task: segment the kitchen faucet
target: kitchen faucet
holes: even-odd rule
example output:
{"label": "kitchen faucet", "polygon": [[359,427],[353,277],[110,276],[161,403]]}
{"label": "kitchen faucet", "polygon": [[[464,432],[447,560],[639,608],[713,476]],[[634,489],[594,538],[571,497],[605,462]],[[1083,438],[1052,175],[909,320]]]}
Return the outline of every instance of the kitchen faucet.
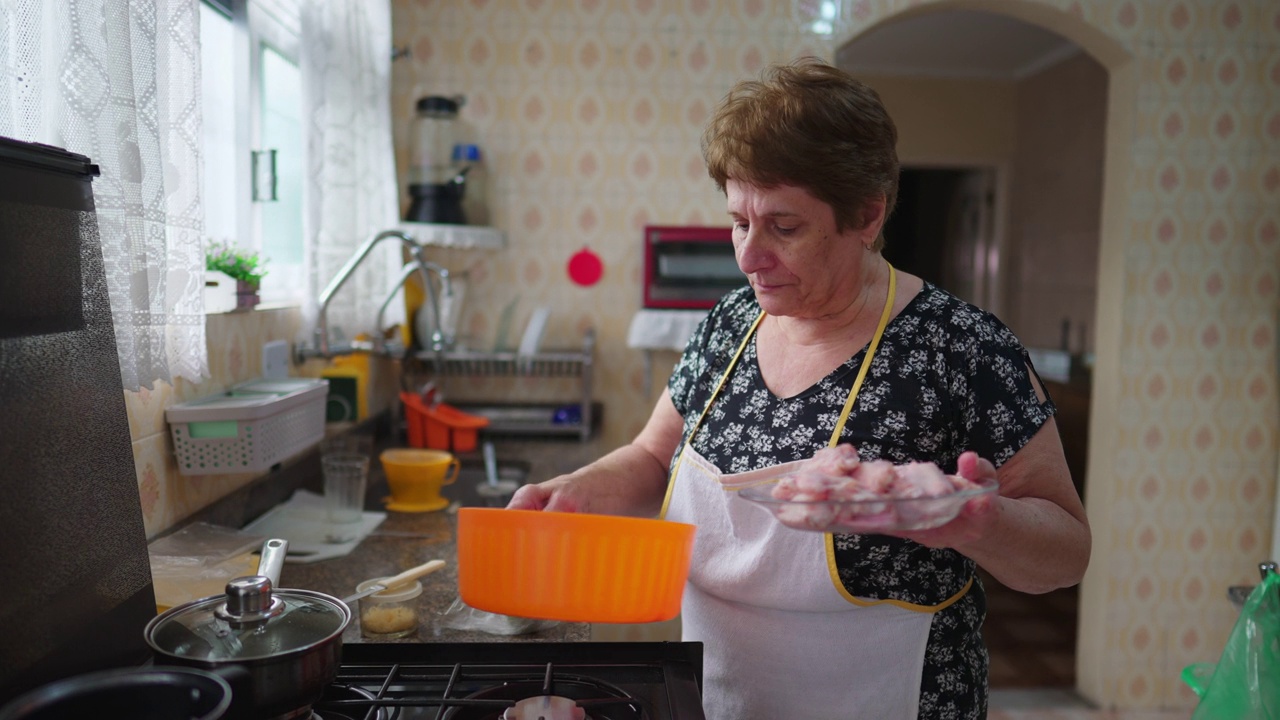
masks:
{"label": "kitchen faucet", "polygon": [[441,284],[440,293],[446,298],[453,296],[449,270],[423,258],[424,247],[412,237],[398,230],[384,230],[372,236],[359,247],[356,252],[339,270],[321,293],[315,332],[316,341],[314,350],[299,348],[298,353],[300,361],[310,357],[330,358],[336,355],[349,353],[359,349],[372,349],[379,352],[384,349],[381,337],[376,338],[371,348],[358,348],[353,344],[345,348],[337,349],[330,347],[327,308],[333,297],[376,245],[386,239],[397,239],[413,255],[413,260],[406,264],[401,275],[387,299],[378,310],[377,324],[380,332],[382,317],[395,292],[412,274],[419,274],[429,297],[436,325],[431,338],[431,349],[438,353],[448,348],[454,340],[442,331],[440,320],[440,299],[430,277],[430,272],[436,274]]}
{"label": "kitchen faucet", "polygon": [[[430,349],[436,352],[440,352],[453,346],[454,338],[443,331],[441,307],[444,302],[452,299],[453,290],[449,271],[440,265],[415,257],[402,268],[401,275],[393,285],[378,311],[375,326],[374,351],[383,351],[385,342],[381,335],[385,312],[401,287],[412,276],[417,274],[422,277],[433,315],[434,325],[430,341]],[[440,296],[436,295],[437,290],[430,280],[428,273],[435,273],[440,279]]]}

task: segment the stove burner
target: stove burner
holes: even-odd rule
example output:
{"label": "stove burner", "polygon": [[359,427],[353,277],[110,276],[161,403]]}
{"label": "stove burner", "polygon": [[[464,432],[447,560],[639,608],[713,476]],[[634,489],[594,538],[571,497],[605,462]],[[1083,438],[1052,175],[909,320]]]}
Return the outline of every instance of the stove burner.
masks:
{"label": "stove burner", "polygon": [[[549,691],[547,682],[525,681],[508,682],[467,695],[467,700],[514,701],[500,714],[490,707],[456,707],[444,716],[450,720],[540,720],[609,720],[648,720],[651,716],[643,712],[641,701],[618,688],[598,680],[557,675],[553,683],[554,689]],[[537,712],[547,696],[552,698],[552,714],[541,715]],[[582,714],[562,714],[567,711]]]}
{"label": "stove burner", "polygon": [[[308,715],[308,720],[393,720],[394,712],[391,708],[379,707],[371,707],[369,703],[376,700],[375,695],[361,688],[345,684],[331,683],[326,687],[320,700],[313,707],[317,710]],[[350,704],[344,706],[344,701]]]}
{"label": "stove burner", "polygon": [[589,643],[575,642],[503,643],[465,642],[461,643],[353,643],[345,646],[336,684],[357,687],[372,694],[374,700],[327,700],[315,704],[314,711],[325,720],[357,720],[374,707],[383,709],[381,720],[522,720],[523,701],[533,698],[534,710],[545,695],[560,698],[583,714],[568,716],[585,720],[703,720],[700,692],[701,645],[696,643]]}
{"label": "stove burner", "polygon": [[589,720],[584,710],[573,700],[561,696],[544,695],[524,699],[519,701],[503,713],[503,720]]}
{"label": "stove burner", "polygon": [[267,720],[323,720],[312,711],[311,706],[307,705],[291,710],[279,715],[273,716]]}

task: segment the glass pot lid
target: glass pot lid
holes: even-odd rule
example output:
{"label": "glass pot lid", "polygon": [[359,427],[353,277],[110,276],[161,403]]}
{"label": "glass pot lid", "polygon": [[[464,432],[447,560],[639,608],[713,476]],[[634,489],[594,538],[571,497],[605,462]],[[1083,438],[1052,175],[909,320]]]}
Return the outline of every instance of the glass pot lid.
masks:
{"label": "glass pot lid", "polygon": [[318,593],[299,590],[284,590],[273,593],[281,610],[274,616],[258,622],[238,623],[228,619],[219,611],[226,603],[226,597],[213,597],[173,609],[154,619],[148,628],[147,639],[154,649],[168,655],[204,662],[260,660],[307,649],[327,641],[344,630],[350,620],[350,610],[341,602]]}
{"label": "glass pot lid", "polygon": [[350,621],[351,613],[345,603],[324,594],[303,590],[274,590],[288,545],[286,540],[272,539],[264,542],[258,575],[233,579],[226,585],[226,595],[207,598],[176,607],[153,619],[146,628],[145,639],[156,651],[179,658],[207,662],[260,660],[307,649],[325,642],[342,632]]}

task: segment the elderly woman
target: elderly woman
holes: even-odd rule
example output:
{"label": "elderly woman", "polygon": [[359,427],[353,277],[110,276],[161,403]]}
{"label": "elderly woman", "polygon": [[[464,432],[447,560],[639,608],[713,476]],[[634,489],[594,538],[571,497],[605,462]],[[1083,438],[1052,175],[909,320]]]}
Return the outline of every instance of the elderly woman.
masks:
{"label": "elderly woman", "polygon": [[[726,295],[696,330],[645,427],[634,441],[574,473],[520,489],[510,508],[664,516],[697,525],[693,562],[682,605],[683,638],[705,643],[704,703],[714,720],[805,718],[979,718],[987,713],[987,655],[980,633],[986,607],[977,565],[1014,590],[1037,593],[1078,583],[1088,562],[1091,532],[1069,474],[1048,399],[1021,344],[997,318],[916,277],[896,271],[882,256],[882,228],[897,192],[896,129],[875,92],[840,70],[810,59],[768,69],[761,80],[737,84],[718,107],[703,136],[703,154],[710,174],[726,197],[737,261],[750,286]],[[854,445],[863,460],[926,461],[972,480],[996,479],[1000,488],[994,500],[970,503],[955,520],[931,530],[865,536],[795,531],[722,489],[716,477],[799,460],[840,442]]]}

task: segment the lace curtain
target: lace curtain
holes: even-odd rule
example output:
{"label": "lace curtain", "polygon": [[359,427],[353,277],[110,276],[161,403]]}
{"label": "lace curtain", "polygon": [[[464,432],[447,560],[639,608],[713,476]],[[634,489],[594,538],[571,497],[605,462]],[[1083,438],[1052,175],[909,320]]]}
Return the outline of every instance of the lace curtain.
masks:
{"label": "lace curtain", "polygon": [[198,0],[6,0],[0,4],[0,135],[57,146],[87,156],[102,169],[93,187],[123,384],[131,390],[180,377],[195,381],[208,375],[203,302],[204,259],[201,238],[204,218],[199,185],[201,123]]}
{"label": "lace curtain", "polygon": [[[398,215],[390,107],[391,13],[388,0],[305,0],[301,4],[301,31],[300,68],[303,79],[304,118],[308,119],[307,161],[303,227],[309,256],[304,328],[314,328],[319,294],[364,241],[377,232],[395,227]],[[332,300],[327,312],[332,339],[350,339],[360,332],[372,332],[378,311],[402,265],[400,243],[388,239],[375,249]],[[392,302],[383,323],[389,326],[404,319],[404,302]]]}

